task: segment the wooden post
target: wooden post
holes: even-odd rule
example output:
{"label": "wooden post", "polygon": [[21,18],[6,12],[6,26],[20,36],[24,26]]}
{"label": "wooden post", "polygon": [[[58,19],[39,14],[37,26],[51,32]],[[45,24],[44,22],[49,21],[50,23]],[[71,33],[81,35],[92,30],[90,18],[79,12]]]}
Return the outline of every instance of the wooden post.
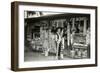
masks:
{"label": "wooden post", "polygon": [[87,20],[85,17],[84,20],[83,32],[84,36],[86,34],[86,30]]}
{"label": "wooden post", "polygon": [[70,26],[68,22],[67,32],[68,36],[67,38],[68,42],[68,47],[70,44]]}
{"label": "wooden post", "polygon": [[75,29],[75,18],[73,18],[72,21],[72,29]]}

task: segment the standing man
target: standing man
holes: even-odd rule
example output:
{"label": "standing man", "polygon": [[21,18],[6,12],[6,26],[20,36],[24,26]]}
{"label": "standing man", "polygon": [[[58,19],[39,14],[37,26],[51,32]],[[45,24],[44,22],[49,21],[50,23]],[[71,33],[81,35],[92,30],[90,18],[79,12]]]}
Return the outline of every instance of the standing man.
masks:
{"label": "standing man", "polygon": [[65,39],[61,37],[63,37],[63,31],[59,26],[57,29],[57,34],[56,32],[57,36],[56,43],[57,43],[57,47],[56,58],[59,59],[63,58],[63,54],[62,51],[64,50],[61,50],[65,48],[63,47],[64,45],[63,41],[64,42],[63,40]]}

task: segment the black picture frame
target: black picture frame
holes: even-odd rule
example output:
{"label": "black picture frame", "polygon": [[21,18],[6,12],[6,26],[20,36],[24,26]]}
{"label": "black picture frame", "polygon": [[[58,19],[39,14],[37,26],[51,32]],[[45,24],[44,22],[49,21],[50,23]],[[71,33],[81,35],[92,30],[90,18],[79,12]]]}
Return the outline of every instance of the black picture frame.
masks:
{"label": "black picture frame", "polygon": [[[68,68],[72,68],[87,67],[92,67],[97,66],[97,7],[95,6],[91,6],[77,5],[63,4],[58,4],[44,3],[40,3],[30,2],[26,2],[14,1],[16,2],[12,2],[11,5],[11,70],[16,71],[21,71],[36,70],[40,70],[55,69]],[[85,9],[94,10],[95,12],[95,25],[94,23],[95,27],[95,64],[90,64],[76,65],[70,65],[56,66],[52,66],[48,67],[50,66],[46,67],[37,67],[31,68],[33,67],[27,68],[19,68],[19,60],[18,62],[19,58],[19,54],[18,56],[19,50],[19,36],[18,38],[19,34],[19,15],[18,10],[19,12],[19,7],[20,5],[27,6],[41,6],[48,7],[52,7],[67,8],[65,7],[70,8],[74,8]]]}

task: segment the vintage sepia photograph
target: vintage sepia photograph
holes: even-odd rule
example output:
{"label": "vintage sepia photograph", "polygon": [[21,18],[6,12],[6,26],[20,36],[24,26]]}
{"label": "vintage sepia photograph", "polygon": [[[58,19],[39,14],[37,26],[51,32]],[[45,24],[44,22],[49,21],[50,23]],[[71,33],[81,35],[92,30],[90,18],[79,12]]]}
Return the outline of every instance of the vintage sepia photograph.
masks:
{"label": "vintage sepia photograph", "polygon": [[90,52],[91,49],[90,44],[90,39],[91,34],[89,33],[91,32],[90,25],[91,27],[90,18],[90,14],[74,13],[59,13],[53,12],[31,11],[24,11],[24,61],[37,61],[54,60],[59,60],[82,59],[86,59],[91,57]]}
{"label": "vintage sepia photograph", "polygon": [[22,2],[12,2],[11,7],[11,68],[13,71],[17,71],[36,70],[57,69],[64,68],[69,68],[84,67],[88,67],[97,66],[97,7],[95,6],[72,5],[66,4],[56,4],[42,3]]}

